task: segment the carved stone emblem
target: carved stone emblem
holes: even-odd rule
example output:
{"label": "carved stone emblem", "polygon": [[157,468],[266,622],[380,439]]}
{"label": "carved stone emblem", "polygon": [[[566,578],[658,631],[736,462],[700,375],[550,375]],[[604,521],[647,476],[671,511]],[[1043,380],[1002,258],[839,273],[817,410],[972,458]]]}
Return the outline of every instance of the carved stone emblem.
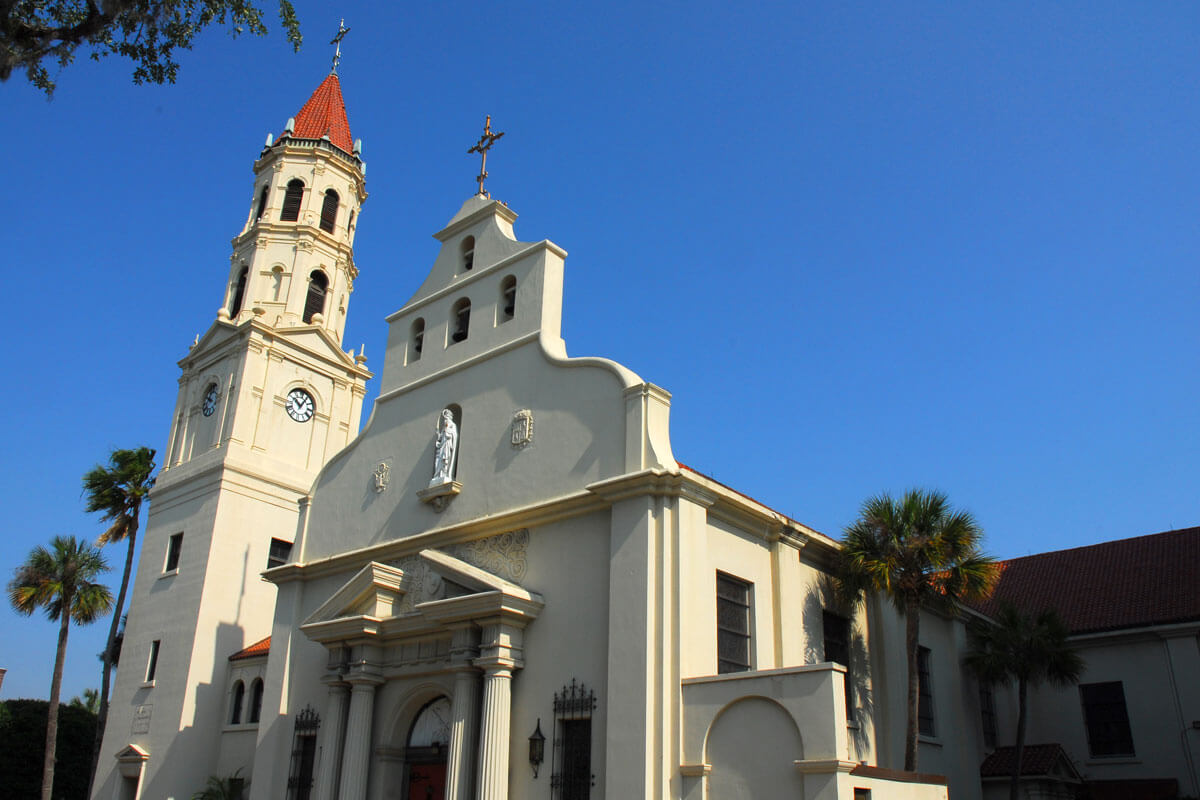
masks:
{"label": "carved stone emblem", "polygon": [[513,447],[523,448],[532,442],[533,432],[533,419],[531,410],[526,409],[515,412],[512,422],[511,429],[511,443]]}
{"label": "carved stone emblem", "polygon": [[374,485],[374,490],[378,493],[382,493],[387,489],[390,478],[390,465],[385,461],[381,461],[373,473]]}

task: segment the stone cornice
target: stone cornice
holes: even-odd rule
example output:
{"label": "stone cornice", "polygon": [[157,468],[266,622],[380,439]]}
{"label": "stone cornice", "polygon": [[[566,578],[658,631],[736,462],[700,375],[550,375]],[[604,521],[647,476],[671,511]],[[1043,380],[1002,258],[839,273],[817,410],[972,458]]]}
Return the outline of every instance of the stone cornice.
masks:
{"label": "stone cornice", "polygon": [[588,491],[581,491],[499,513],[429,530],[422,533],[301,563],[282,566],[264,572],[264,578],[275,583],[283,583],[295,580],[308,580],[345,571],[370,561],[390,561],[431,548],[460,543],[522,528],[531,528],[581,516],[606,509],[608,505]]}

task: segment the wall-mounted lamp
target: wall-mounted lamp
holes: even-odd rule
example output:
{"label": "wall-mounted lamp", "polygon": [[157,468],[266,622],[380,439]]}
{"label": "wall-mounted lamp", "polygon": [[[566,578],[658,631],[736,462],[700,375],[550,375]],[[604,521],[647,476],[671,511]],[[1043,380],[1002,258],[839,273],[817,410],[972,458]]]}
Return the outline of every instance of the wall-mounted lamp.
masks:
{"label": "wall-mounted lamp", "polygon": [[536,728],[529,738],[529,759],[533,772],[533,777],[537,779],[540,764],[544,761],[544,748],[545,738],[540,729],[540,718],[538,718]]}

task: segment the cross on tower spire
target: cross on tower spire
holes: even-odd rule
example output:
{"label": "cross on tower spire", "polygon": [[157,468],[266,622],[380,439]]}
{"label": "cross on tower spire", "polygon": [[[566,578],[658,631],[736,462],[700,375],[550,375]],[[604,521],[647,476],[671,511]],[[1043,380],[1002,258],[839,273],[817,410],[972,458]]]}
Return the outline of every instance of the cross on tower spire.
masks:
{"label": "cross on tower spire", "polygon": [[336,46],[335,53],[333,58],[331,72],[336,74],[337,68],[341,58],[340,47],[340,43],[348,33],[350,29],[344,26],[344,17],[339,24],[339,29],[337,35],[332,39],[330,43]]}
{"label": "cross on tower spire", "polygon": [[490,128],[490,115],[487,115],[483,134],[477,143],[468,150],[468,154],[477,153],[481,154],[481,173],[476,177],[479,185],[478,194],[489,199],[491,195],[484,190],[484,182],[487,176],[486,165],[487,153],[495,142],[504,135],[504,132],[493,133]]}

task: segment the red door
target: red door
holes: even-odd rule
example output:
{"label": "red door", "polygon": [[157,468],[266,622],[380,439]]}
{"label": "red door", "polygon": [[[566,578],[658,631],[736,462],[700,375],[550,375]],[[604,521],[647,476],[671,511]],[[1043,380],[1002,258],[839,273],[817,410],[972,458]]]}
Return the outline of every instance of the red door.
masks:
{"label": "red door", "polygon": [[437,764],[422,764],[410,766],[408,790],[408,800],[443,800],[447,766],[444,762]]}

